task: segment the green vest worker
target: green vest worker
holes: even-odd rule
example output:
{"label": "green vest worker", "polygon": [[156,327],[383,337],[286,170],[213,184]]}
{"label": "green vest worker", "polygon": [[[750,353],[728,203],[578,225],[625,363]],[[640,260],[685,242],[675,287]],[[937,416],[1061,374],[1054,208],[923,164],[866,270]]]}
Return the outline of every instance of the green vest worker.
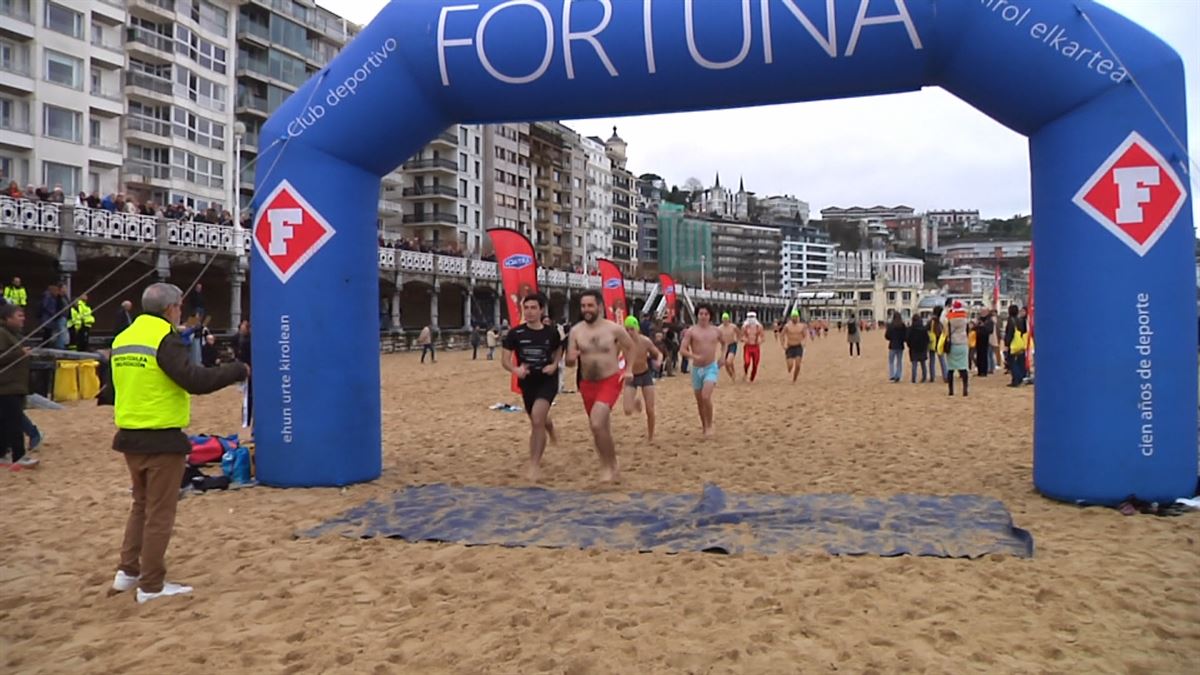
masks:
{"label": "green vest worker", "polygon": [[190,394],[207,394],[248,378],[248,365],[232,363],[210,368],[192,365],[187,348],[176,330],[182,316],[182,291],[174,285],[160,283],[149,286],[142,295],[142,314],[113,340],[111,368],[117,431],[112,448],[123,453],[131,475],[133,502],[124,536],[118,569],[111,589],[118,593],[136,588],[139,604],[160,597],[190,593],[193,588],[165,581],[165,554],[173,529],[179,492],[191,443],[183,431],[190,423]]}
{"label": "green vest worker", "polygon": [[27,306],[27,290],[22,286],[20,277],[14,277],[11,285],[5,287],[3,291],[3,296],[6,302],[22,307]]}
{"label": "green vest worker", "polygon": [[83,293],[70,308],[68,326],[73,337],[72,344],[76,350],[86,352],[89,348],[90,331],[95,322],[92,310],[87,303],[87,295]]}

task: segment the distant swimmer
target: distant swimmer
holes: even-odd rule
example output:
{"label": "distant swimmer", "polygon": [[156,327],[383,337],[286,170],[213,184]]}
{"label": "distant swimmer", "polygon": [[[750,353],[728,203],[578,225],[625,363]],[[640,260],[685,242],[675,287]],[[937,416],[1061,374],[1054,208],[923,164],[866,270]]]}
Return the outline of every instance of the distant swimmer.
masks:
{"label": "distant swimmer", "polygon": [[732,381],[736,381],[736,374],[735,363],[738,346],[740,339],[740,331],[737,325],[732,322],[729,312],[724,312],[721,317],[722,322],[719,328],[724,351],[722,361],[724,368],[729,375]]}
{"label": "distant swimmer", "polygon": [[749,312],[741,331],[744,348],[743,379],[755,382],[761,359],[761,345],[765,338],[765,330],[763,326],[758,320],[755,312]]}
{"label": "distant swimmer", "polygon": [[801,321],[799,310],[792,310],[789,323],[784,326],[781,335],[781,340],[783,344],[788,370],[791,374],[793,383],[797,381],[800,374],[802,360],[804,355],[804,347],[805,341],[808,336],[808,326]]}
{"label": "distant swimmer", "polygon": [[641,333],[641,326],[637,318],[631,316],[625,319],[624,325],[634,344],[633,352],[627,355],[628,362],[623,401],[624,414],[628,415],[642,410],[642,400],[638,400],[637,393],[641,389],[647,421],[648,441],[653,442],[655,426],[655,392],[654,363],[662,363],[665,354],[647,337]]}
{"label": "distant swimmer", "polygon": [[566,365],[571,366],[578,364],[579,374],[578,390],[583,400],[596,448],[602,465],[601,478],[602,482],[619,482],[619,467],[610,426],[611,411],[622,394],[624,378],[618,362],[618,355],[623,353],[628,363],[635,349],[632,338],[622,326],[601,317],[603,302],[600,292],[587,289],[580,297],[580,312],[583,320],[572,327],[568,334]]}
{"label": "distant swimmer", "polygon": [[711,324],[712,310],[706,305],[698,305],[696,311],[697,323],[685,332],[679,353],[692,362],[691,377],[699,414],[701,419],[703,435],[707,438],[713,436],[714,412],[712,397],[713,391],[719,380],[719,369],[718,358],[723,352],[723,340],[721,332],[717,327]]}

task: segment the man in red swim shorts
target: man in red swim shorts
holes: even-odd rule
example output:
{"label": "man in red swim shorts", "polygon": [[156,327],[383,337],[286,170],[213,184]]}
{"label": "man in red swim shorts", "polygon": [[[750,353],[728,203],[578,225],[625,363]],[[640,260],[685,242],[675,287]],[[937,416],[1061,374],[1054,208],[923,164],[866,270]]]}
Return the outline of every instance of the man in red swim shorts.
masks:
{"label": "man in red swim shorts", "polygon": [[566,360],[568,366],[578,365],[580,379],[578,388],[584,403],[597,451],[602,465],[601,482],[619,482],[619,469],[610,424],[611,411],[622,394],[625,376],[618,363],[620,353],[629,361],[634,350],[634,343],[622,326],[601,317],[603,302],[600,291],[587,290],[580,297],[580,312],[583,320],[572,327],[569,333]]}

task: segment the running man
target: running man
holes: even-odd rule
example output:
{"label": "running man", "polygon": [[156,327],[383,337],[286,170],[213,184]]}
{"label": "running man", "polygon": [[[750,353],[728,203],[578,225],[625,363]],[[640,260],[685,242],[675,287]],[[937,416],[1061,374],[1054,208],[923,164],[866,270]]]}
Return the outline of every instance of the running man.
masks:
{"label": "running man", "polygon": [[742,329],[742,339],[744,343],[744,360],[743,381],[755,382],[761,359],[761,345],[765,338],[765,329],[758,320],[755,312],[749,312],[745,323]]}
{"label": "running man", "polygon": [[[562,350],[561,337],[556,327],[544,325],[543,317],[548,301],[546,294],[538,292],[525,297],[521,305],[524,322],[508,332],[503,340],[501,364],[505,370],[516,375],[526,411],[531,423],[530,456],[527,474],[530,481],[537,482],[541,474],[541,462],[547,439],[556,444],[555,429],[548,412],[559,390],[559,360]],[[516,365],[513,357],[516,353]]]}
{"label": "running man", "polygon": [[712,393],[719,380],[719,355],[724,353],[722,333],[718,327],[711,324],[712,309],[703,304],[696,307],[697,323],[685,332],[679,353],[692,361],[691,375],[694,392],[705,438],[713,437],[714,415]]}
{"label": "running man", "polygon": [[725,371],[729,374],[731,381],[736,382],[735,361],[739,342],[741,338],[741,332],[737,325],[732,322],[729,312],[724,312],[721,317],[722,322],[719,328],[721,335],[721,341],[725,349],[722,361]]}
{"label": "running man", "polygon": [[781,336],[781,341],[784,347],[788,370],[791,374],[793,384],[797,381],[800,374],[802,359],[804,355],[804,344],[808,334],[808,326],[800,320],[800,311],[795,309],[791,313],[789,323],[785,324]]}
{"label": "running man", "polygon": [[641,333],[640,323],[636,317],[629,316],[625,320],[624,325],[634,344],[633,352],[627,356],[628,361],[623,401],[624,414],[628,415],[642,411],[643,403],[637,396],[637,390],[641,388],[647,417],[648,442],[653,442],[655,423],[655,412],[654,373],[651,366],[652,362],[662,362],[664,355],[651,339]]}
{"label": "running man", "polygon": [[601,482],[619,482],[619,467],[610,426],[611,411],[621,396],[624,376],[618,364],[618,353],[624,354],[627,362],[632,362],[631,356],[635,349],[633,341],[622,326],[601,317],[603,302],[600,291],[588,290],[580,295],[580,310],[583,320],[572,327],[568,334],[566,365],[578,367],[580,379],[578,389],[583,401],[601,465]]}

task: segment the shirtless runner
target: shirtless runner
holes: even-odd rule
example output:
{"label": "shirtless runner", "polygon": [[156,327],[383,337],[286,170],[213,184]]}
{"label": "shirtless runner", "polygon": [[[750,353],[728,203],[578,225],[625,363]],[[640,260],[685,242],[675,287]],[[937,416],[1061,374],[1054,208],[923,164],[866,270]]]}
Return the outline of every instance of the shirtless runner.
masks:
{"label": "shirtless runner", "polygon": [[624,326],[634,343],[633,352],[627,356],[628,362],[623,401],[624,415],[629,415],[636,411],[641,412],[643,406],[642,401],[637,396],[637,390],[641,388],[644,401],[647,421],[648,442],[653,442],[655,425],[655,387],[654,372],[656,368],[651,362],[661,363],[664,357],[660,349],[647,337],[640,332],[641,326],[637,318],[632,316],[625,319]]}
{"label": "shirtless runner", "polygon": [[804,355],[804,344],[808,334],[808,326],[800,320],[800,310],[792,310],[790,317],[790,322],[785,325],[781,333],[781,342],[784,347],[788,370],[791,374],[793,384],[797,381],[800,374],[802,359]]}
{"label": "shirtless runner", "polygon": [[765,338],[765,329],[758,320],[755,312],[749,312],[745,323],[742,329],[742,339],[744,343],[744,358],[743,381],[755,382],[761,359],[761,345]]}
{"label": "shirtless runner", "polygon": [[624,377],[618,365],[618,353],[624,354],[628,363],[634,350],[633,340],[622,326],[601,317],[603,302],[600,292],[588,289],[580,297],[580,310],[583,320],[573,326],[568,335],[566,362],[568,366],[578,366],[580,378],[578,389],[583,401],[601,465],[601,482],[619,482],[619,469],[610,424],[611,411],[622,394]]}
{"label": "shirtless runner", "polygon": [[698,305],[696,311],[697,323],[685,332],[679,353],[692,361],[691,375],[694,392],[705,438],[713,437],[714,413],[712,394],[719,379],[719,369],[718,358],[724,351],[723,339],[719,328],[711,324],[712,310],[706,305]]}
{"label": "shirtless runner", "polygon": [[741,336],[741,332],[738,326],[732,322],[729,312],[724,312],[721,317],[722,322],[719,328],[721,335],[721,340],[724,347],[724,352],[722,360],[725,371],[729,374],[731,381],[736,382],[735,360]]}

